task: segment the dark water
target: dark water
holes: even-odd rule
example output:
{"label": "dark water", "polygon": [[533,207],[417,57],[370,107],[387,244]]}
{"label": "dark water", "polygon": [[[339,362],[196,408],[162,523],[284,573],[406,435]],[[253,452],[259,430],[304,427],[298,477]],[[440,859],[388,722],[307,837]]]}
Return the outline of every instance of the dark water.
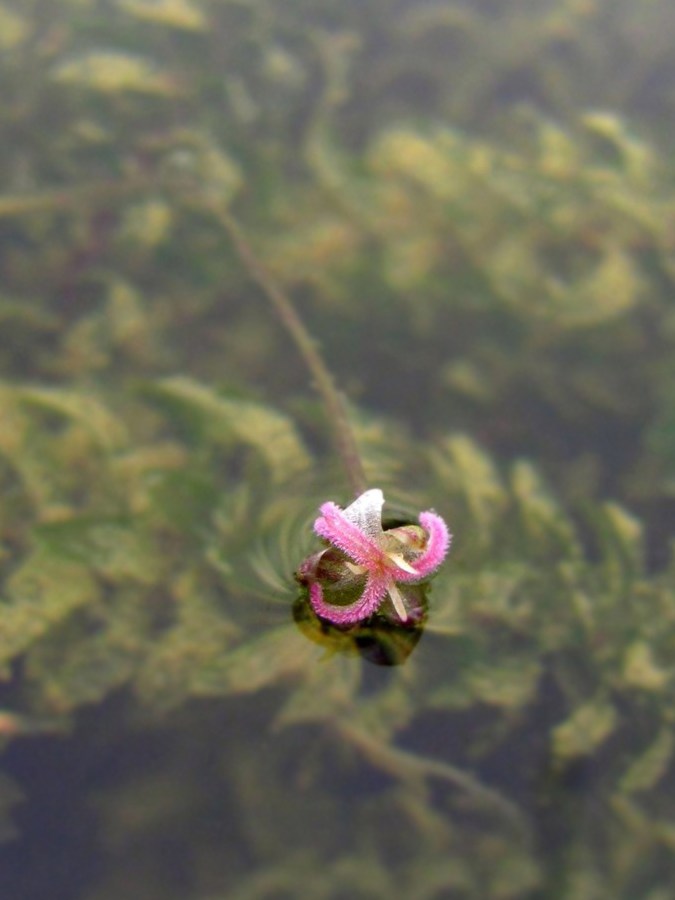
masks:
{"label": "dark water", "polygon": [[[0,667],[0,897],[15,900],[204,900],[308,898],[668,900],[675,878],[673,651],[675,647],[675,371],[674,14],[667,0],[420,2],[312,0],[5,0],[0,5]],[[332,425],[297,349],[227,233],[224,211],[235,218],[274,283],[291,297],[346,397],[370,486],[384,489],[391,524],[435,508],[454,534],[450,555],[428,591],[424,626],[406,630],[377,617],[364,630],[344,632],[318,623],[292,573],[320,545],[311,528],[320,503],[352,499],[332,441]]]}

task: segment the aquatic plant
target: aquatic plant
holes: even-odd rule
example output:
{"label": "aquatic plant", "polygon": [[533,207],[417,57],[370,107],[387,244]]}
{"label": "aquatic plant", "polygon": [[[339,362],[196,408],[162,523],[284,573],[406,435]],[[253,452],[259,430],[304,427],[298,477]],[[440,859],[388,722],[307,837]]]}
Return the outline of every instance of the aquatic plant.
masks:
{"label": "aquatic plant", "polygon": [[[441,517],[430,511],[420,513],[419,526],[405,525],[382,530],[383,492],[378,489],[368,489],[343,510],[330,501],[321,506],[321,516],[315,521],[314,530],[334,549],[323,550],[303,562],[297,575],[301,583],[309,585],[310,601],[317,615],[337,624],[350,625],[371,617],[388,598],[399,622],[419,621],[423,614],[418,591],[408,592],[405,586],[426,581],[438,568],[446,555],[450,541],[447,528]],[[341,596],[355,587],[361,592],[358,598],[349,603],[340,603]],[[330,588],[332,595],[331,601],[325,597],[324,587]]]}
{"label": "aquatic plant", "polygon": [[[402,525],[394,529],[382,530],[382,511],[384,497],[380,489],[365,489],[365,473],[344,402],[313,340],[289,298],[259,262],[232,215],[220,210],[220,216],[250,274],[260,286],[288,331],[314,377],[325,406],[327,418],[332,427],[336,446],[350,484],[358,496],[343,512],[332,501],[321,505],[321,515],[314,524],[314,531],[335,548],[311,556],[301,564],[296,575],[299,582],[309,587],[309,599],[317,615],[336,624],[353,625],[370,618],[378,611],[386,598],[390,600],[399,621],[403,623],[412,620],[419,624],[425,616],[419,589],[404,592],[399,585],[407,582],[419,585],[430,577],[440,565],[449,547],[450,539],[444,520],[430,510],[419,515],[420,526]],[[360,586],[361,594],[357,600],[345,601],[355,586]],[[332,600],[328,603],[324,596],[324,585],[331,589]]]}
{"label": "aquatic plant", "polygon": [[[2,894],[38,899],[58,891],[92,900],[136,893],[145,900],[195,900],[282,895],[422,898],[655,897],[668,895],[673,881],[675,580],[673,558],[673,315],[672,13],[669,3],[499,3],[286,2],[57,0],[51,3],[0,2],[0,274],[0,502],[1,835],[12,842],[1,848]],[[456,534],[452,562],[435,576],[423,630],[381,618],[354,635],[314,614],[292,578],[297,562],[317,552],[310,524],[328,497],[350,506],[305,369],[244,271],[222,214],[230,214],[276,285],[293,300],[350,399],[347,411],[363,466],[362,488],[379,485],[395,513],[382,534],[436,503]],[[347,561],[327,546],[318,565]]]}

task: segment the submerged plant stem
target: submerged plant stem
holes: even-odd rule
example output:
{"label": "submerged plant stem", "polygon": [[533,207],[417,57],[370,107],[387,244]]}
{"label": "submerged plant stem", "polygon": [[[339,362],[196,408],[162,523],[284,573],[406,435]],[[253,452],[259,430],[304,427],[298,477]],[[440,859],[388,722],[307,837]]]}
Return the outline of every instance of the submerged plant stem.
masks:
{"label": "submerged plant stem", "polygon": [[528,837],[529,831],[523,815],[518,807],[495,790],[483,784],[470,774],[446,762],[422,757],[381,741],[359,728],[340,720],[336,725],[337,730],[377,766],[404,780],[436,778],[452,784],[474,800],[478,805],[491,810],[508,821],[524,838]]}
{"label": "submerged plant stem", "polygon": [[105,203],[128,197],[153,186],[145,174],[140,176],[85,183],[62,188],[21,193],[0,195],[0,220],[14,218],[34,213],[39,213],[77,210],[103,202]]}
{"label": "submerged plant stem", "polygon": [[315,341],[302,321],[289,297],[257,258],[238,224],[229,212],[220,208],[217,215],[230,237],[238,255],[252,279],[256,282],[270,302],[304,360],[314,380],[316,388],[322,399],[333,430],[335,444],[354,495],[359,495],[367,489],[366,477],[344,400],[318,349]]}

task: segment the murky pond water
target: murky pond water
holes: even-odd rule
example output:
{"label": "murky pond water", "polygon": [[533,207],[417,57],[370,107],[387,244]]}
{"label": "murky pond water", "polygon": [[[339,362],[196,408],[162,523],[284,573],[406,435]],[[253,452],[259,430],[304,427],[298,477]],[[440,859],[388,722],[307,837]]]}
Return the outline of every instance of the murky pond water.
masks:
{"label": "murky pond water", "polygon": [[[675,13],[667,0],[636,4],[623,0],[419,0],[1,0],[0,5],[0,590],[0,895],[15,900],[205,900],[309,898],[668,900],[675,877],[674,758],[675,618],[675,170],[673,159]],[[278,313],[275,291],[292,303],[342,395],[368,487],[384,490],[384,527],[397,528],[433,508],[454,533],[450,552],[429,586],[405,587],[425,531],[378,533],[377,565],[400,565],[375,617],[349,628],[318,619],[293,573],[324,546],[312,527],[322,503],[351,504],[354,491],[340,464],[340,413]],[[361,596],[369,567],[340,549],[320,558],[311,570]],[[422,613],[404,624],[395,615],[396,589]]]}

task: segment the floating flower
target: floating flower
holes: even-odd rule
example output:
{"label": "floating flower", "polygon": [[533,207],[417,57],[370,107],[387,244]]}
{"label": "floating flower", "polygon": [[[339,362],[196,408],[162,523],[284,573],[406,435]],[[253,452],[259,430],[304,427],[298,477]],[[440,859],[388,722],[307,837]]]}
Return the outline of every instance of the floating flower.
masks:
{"label": "floating flower", "polygon": [[[351,625],[369,618],[387,602],[391,603],[398,619],[404,623],[419,616],[419,592],[409,588],[426,580],[438,569],[448,550],[450,537],[444,520],[431,510],[419,514],[419,525],[411,524],[384,530],[382,524],[383,492],[378,489],[369,489],[344,510],[331,502],[323,503],[313,530],[331,546],[305,560],[298,571],[298,579],[309,586],[310,603],[318,616],[338,625]],[[324,589],[332,596],[331,601],[324,596]]]}

